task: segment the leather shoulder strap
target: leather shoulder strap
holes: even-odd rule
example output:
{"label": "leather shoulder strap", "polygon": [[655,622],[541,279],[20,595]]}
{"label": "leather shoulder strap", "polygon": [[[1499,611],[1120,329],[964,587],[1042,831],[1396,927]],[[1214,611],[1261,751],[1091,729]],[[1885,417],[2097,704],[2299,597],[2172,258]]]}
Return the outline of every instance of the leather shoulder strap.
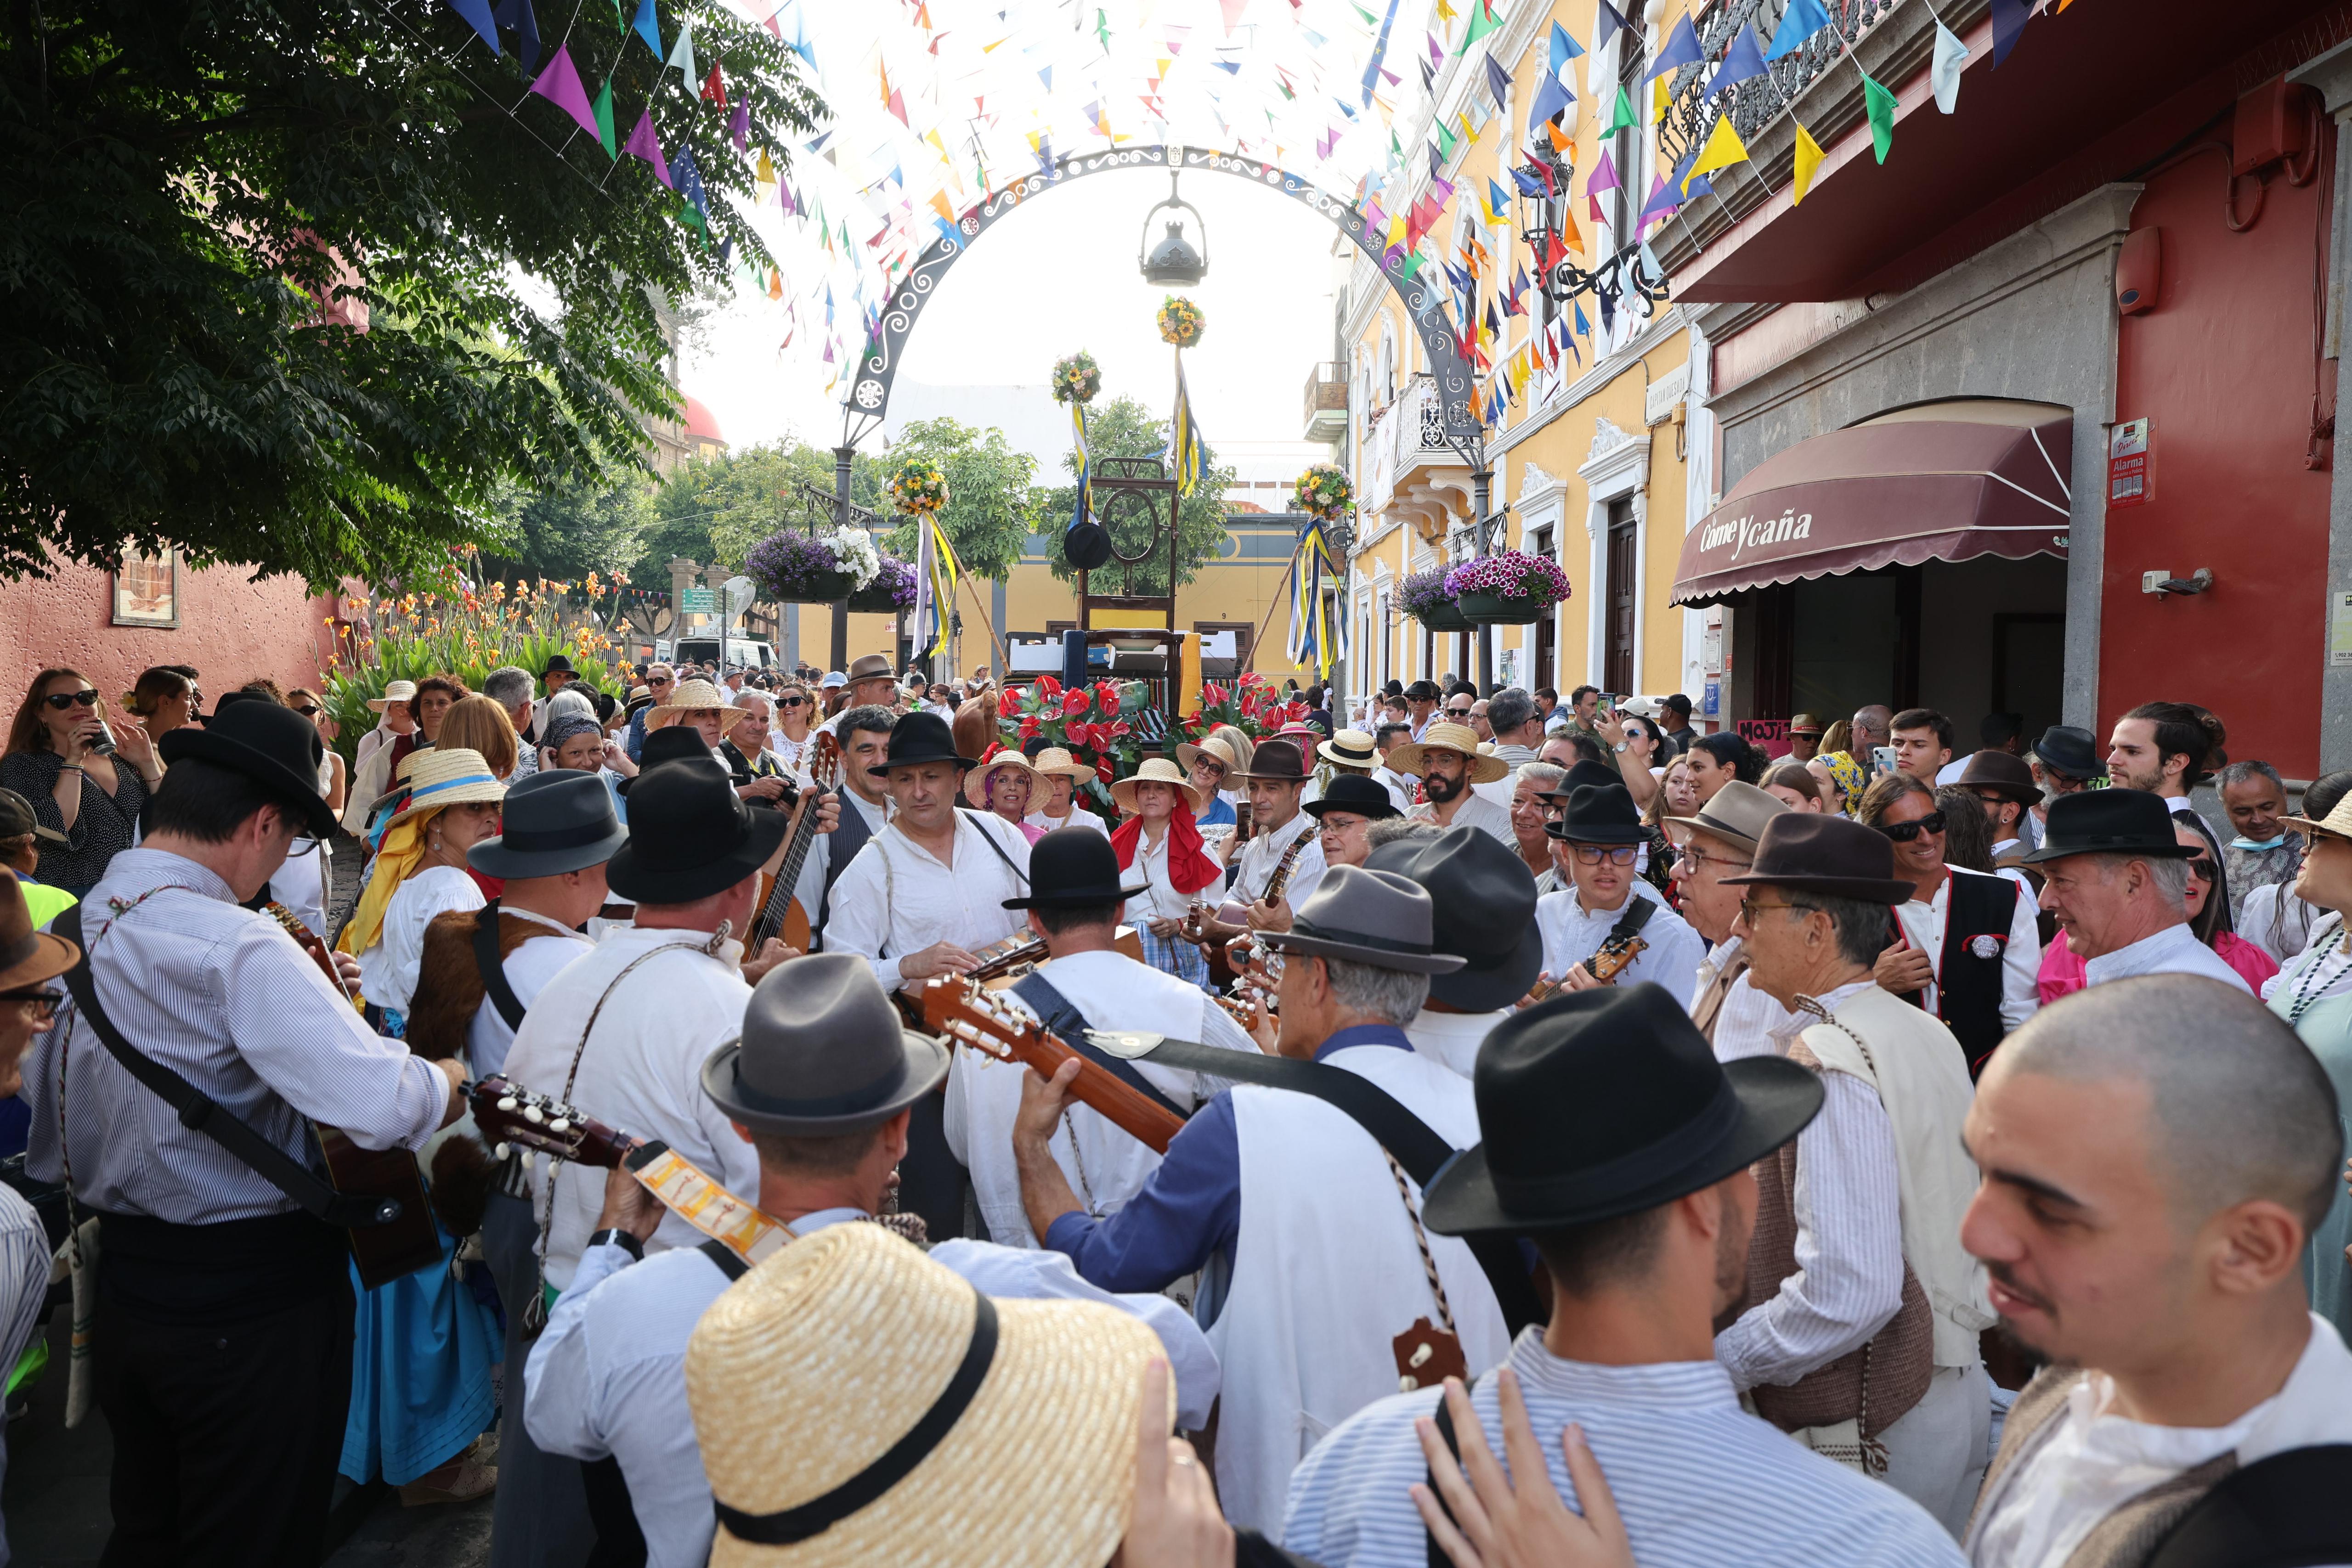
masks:
{"label": "leather shoulder strap", "polygon": [[1127,1061],[1107,1052],[1087,1038],[1092,1023],[1040,971],[1033,970],[1009,988],[1036,1013],[1045,1029],[1081,1054],[1180,1119],[1188,1119],[1191,1113],[1173,1103]]}
{"label": "leather shoulder strap", "polygon": [[95,991],[90,951],[80,928],[83,905],[77,904],[55,917],[50,929],[82,950],[79,962],[64,976],[77,1008],[111,1056],[139,1082],[170,1104],[184,1125],[205,1134],[306,1211],[327,1224],[348,1228],[387,1224],[398,1217],[402,1206],[396,1199],[338,1193],[325,1181],[192,1084],[181,1073],[146,1055],[122,1035],[100,1005]]}
{"label": "leather shoulder strap", "polygon": [[741,1257],[724,1242],[713,1238],[701,1243],[698,1249],[716,1266],[731,1282],[741,1278],[749,1270],[749,1266]]}
{"label": "leather shoulder strap", "polygon": [[492,899],[476,913],[472,948],[477,967],[486,993],[510,1030],[519,1031],[528,1012],[505,974],[499,928],[499,900]]}
{"label": "leather shoulder strap", "polygon": [[[1450,1405],[1442,1393],[1433,1417],[1433,1424],[1449,1454],[1458,1462],[1460,1456],[1459,1440],[1454,1425]],[[1440,1546],[1433,1533],[1425,1530],[1428,1568],[1452,1568],[1451,1560]],[[1433,1496],[1438,1498],[1438,1505],[1451,1521],[1454,1518],[1438,1489],[1433,1473],[1425,1471],[1425,1480]],[[1465,1389],[1474,1388],[1476,1379],[1475,1375],[1465,1382]]]}
{"label": "leather shoulder strap", "polygon": [[2352,1522],[2341,1502],[2352,1490],[2352,1444],[2289,1448],[2224,1475],[2185,1513],[2147,1559],[2147,1568],[2274,1568],[2352,1561]]}
{"label": "leather shoulder strap", "polygon": [[973,824],[976,832],[1024,888],[1030,884],[1028,876],[1015,866],[992,831],[978,820],[978,813],[974,813]]}
{"label": "leather shoulder strap", "polygon": [[1637,894],[1630,901],[1628,906],[1610,932],[1608,940],[1630,937],[1638,934],[1646,925],[1660,904]]}

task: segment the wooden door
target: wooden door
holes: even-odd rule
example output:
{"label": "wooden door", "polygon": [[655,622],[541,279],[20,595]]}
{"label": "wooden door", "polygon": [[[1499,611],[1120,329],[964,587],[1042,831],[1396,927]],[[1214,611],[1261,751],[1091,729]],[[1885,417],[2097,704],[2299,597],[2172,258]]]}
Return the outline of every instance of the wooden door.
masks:
{"label": "wooden door", "polygon": [[1607,541],[1605,601],[1607,613],[1603,686],[1612,694],[1632,695],[1635,688],[1635,610],[1639,579],[1635,522],[1630,497],[1611,502]]}

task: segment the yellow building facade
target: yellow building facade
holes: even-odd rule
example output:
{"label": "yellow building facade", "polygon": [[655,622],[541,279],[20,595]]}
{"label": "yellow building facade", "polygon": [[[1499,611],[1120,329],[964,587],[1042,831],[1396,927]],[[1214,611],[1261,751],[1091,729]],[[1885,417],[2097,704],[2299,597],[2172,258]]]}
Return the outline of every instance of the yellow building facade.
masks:
{"label": "yellow building facade", "polygon": [[[1668,601],[1685,526],[1711,505],[1712,437],[1702,408],[1707,350],[1677,308],[1661,301],[1644,314],[1633,292],[1605,320],[1592,294],[1555,308],[1530,286],[1506,314],[1511,280],[1540,270],[1522,231],[1534,228],[1535,202],[1515,195],[1491,222],[1490,184],[1514,193],[1511,167],[1528,165],[1529,105],[1547,69],[1555,21],[1587,52],[1560,73],[1577,99],[1559,119],[1569,162],[1568,210],[1584,244],[1569,246],[1577,266],[1594,269],[1647,232],[1638,220],[1661,171],[1654,131],[1611,124],[1618,90],[1647,120],[1649,56],[1687,5],[1685,0],[1633,10],[1636,23],[1596,48],[1594,0],[1521,0],[1494,6],[1497,29],[1446,60],[1426,116],[1407,138],[1407,170],[1379,199],[1385,213],[1406,213],[1444,178],[1455,190],[1424,242],[1432,277],[1470,241],[1484,252],[1478,282],[1482,395],[1502,400],[1502,417],[1485,430],[1484,455],[1491,474],[1489,546],[1549,555],[1563,568],[1572,593],[1540,624],[1493,628],[1495,681],[1567,692],[1582,684],[1626,694],[1688,693],[1704,717],[1720,655],[1705,612],[1684,612]],[[1472,557],[1475,479],[1469,456],[1447,443],[1430,361],[1402,304],[1371,259],[1357,256],[1348,287],[1341,335],[1350,355],[1346,460],[1359,497],[1359,545],[1349,591],[1355,643],[1348,686],[1360,693],[1391,681],[1478,674],[1475,633],[1430,633],[1398,606],[1403,579]],[[1506,104],[1496,107],[1485,66],[1489,52],[1513,80]],[[1587,195],[1604,154],[1618,183]],[[1429,148],[1445,148],[1442,176],[1432,174]],[[1490,300],[1499,333],[1485,329]]]}

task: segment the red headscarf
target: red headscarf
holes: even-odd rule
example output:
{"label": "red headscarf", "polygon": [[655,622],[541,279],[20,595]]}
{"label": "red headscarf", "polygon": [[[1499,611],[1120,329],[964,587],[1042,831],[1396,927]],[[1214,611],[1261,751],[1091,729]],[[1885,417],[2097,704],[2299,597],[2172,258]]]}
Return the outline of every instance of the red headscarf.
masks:
{"label": "red headscarf", "polygon": [[[1222,871],[1206,853],[1204,842],[1187,802],[1180,799],[1171,817],[1168,832],[1170,881],[1178,893],[1188,895],[1197,892],[1217,879]],[[1139,813],[1121,824],[1111,833],[1111,843],[1122,871],[1133,868],[1143,831],[1143,819]]]}

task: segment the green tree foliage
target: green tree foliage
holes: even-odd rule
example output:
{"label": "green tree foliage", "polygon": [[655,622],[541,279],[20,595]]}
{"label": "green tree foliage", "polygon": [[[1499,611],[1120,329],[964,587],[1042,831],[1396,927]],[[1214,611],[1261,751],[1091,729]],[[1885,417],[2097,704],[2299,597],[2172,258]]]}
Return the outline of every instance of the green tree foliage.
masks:
{"label": "green tree foliage", "polygon": [[[1218,554],[1228,538],[1222,493],[1233,481],[1233,469],[1217,467],[1213,450],[1203,442],[1201,483],[1180,505],[1176,560],[1179,584],[1192,581],[1201,564]],[[1168,425],[1136,400],[1123,396],[1088,410],[1088,445],[1095,458],[1150,456],[1166,447]],[[1119,555],[1133,556],[1147,550],[1167,513],[1164,492],[1146,503],[1124,498],[1106,507],[1107,492],[1096,488],[1096,514],[1108,527]],[[1115,561],[1092,575],[1093,591],[1160,595],[1170,593],[1165,542],[1146,559],[1126,567]],[[1074,450],[1064,461],[1074,483],[1051,491],[1045,498],[1039,527],[1051,536],[1051,570],[1066,581],[1077,575],[1062,552],[1062,536],[1076,505],[1076,455]]]}
{"label": "green tree foliage", "polygon": [[[1010,573],[1041,519],[1040,493],[1032,486],[1037,465],[1032,455],[1009,446],[1001,429],[979,430],[943,417],[909,423],[878,467],[886,474],[909,456],[928,457],[947,477],[950,498],[940,516],[943,529],[963,569],[976,580],[1002,579]],[[883,548],[888,553],[911,562],[917,559],[918,533],[911,521],[903,521],[885,538]]]}
{"label": "green tree foliage", "polygon": [[[623,138],[646,107],[667,153],[690,146],[710,200],[708,236],[642,160],[612,157],[530,84],[510,47],[497,58],[447,5],[382,0],[350,5],[46,0],[17,10],[0,64],[8,223],[0,229],[0,575],[40,570],[58,557],[110,564],[127,541],[327,583],[347,573],[380,582],[497,531],[484,527],[504,482],[554,494],[645,458],[639,417],[674,412],[655,302],[724,277],[719,242],[732,239],[738,263],[767,253],[724,197],[751,193],[751,160],[729,145],[727,111],[688,94],[609,5],[540,14],[549,49],[562,37],[592,98],[609,78]],[[661,17],[666,46],[690,18],[699,76],[718,63],[731,99],[749,96],[753,145],[780,165],[822,109],[782,46],[712,0],[667,0]]]}
{"label": "green tree foliage", "polygon": [[582,580],[592,571],[607,576],[616,570],[629,570],[642,556],[644,537],[655,523],[654,486],[642,477],[631,476],[604,486],[577,483],[534,494],[510,486],[500,498],[499,514],[509,526],[509,543],[484,551],[487,560],[513,570],[495,574],[533,580]]}
{"label": "green tree foliage", "polygon": [[[812,486],[829,497],[834,489],[834,460],[829,451],[797,443],[791,447],[754,446],[684,465],[665,481],[653,498],[654,522],[641,538],[636,564],[629,569],[634,582],[649,588],[667,583],[669,559],[681,557],[738,569],[752,546],[782,528],[807,526],[803,486]],[[852,500],[877,512],[886,509],[880,465],[862,454],[853,463]]]}

